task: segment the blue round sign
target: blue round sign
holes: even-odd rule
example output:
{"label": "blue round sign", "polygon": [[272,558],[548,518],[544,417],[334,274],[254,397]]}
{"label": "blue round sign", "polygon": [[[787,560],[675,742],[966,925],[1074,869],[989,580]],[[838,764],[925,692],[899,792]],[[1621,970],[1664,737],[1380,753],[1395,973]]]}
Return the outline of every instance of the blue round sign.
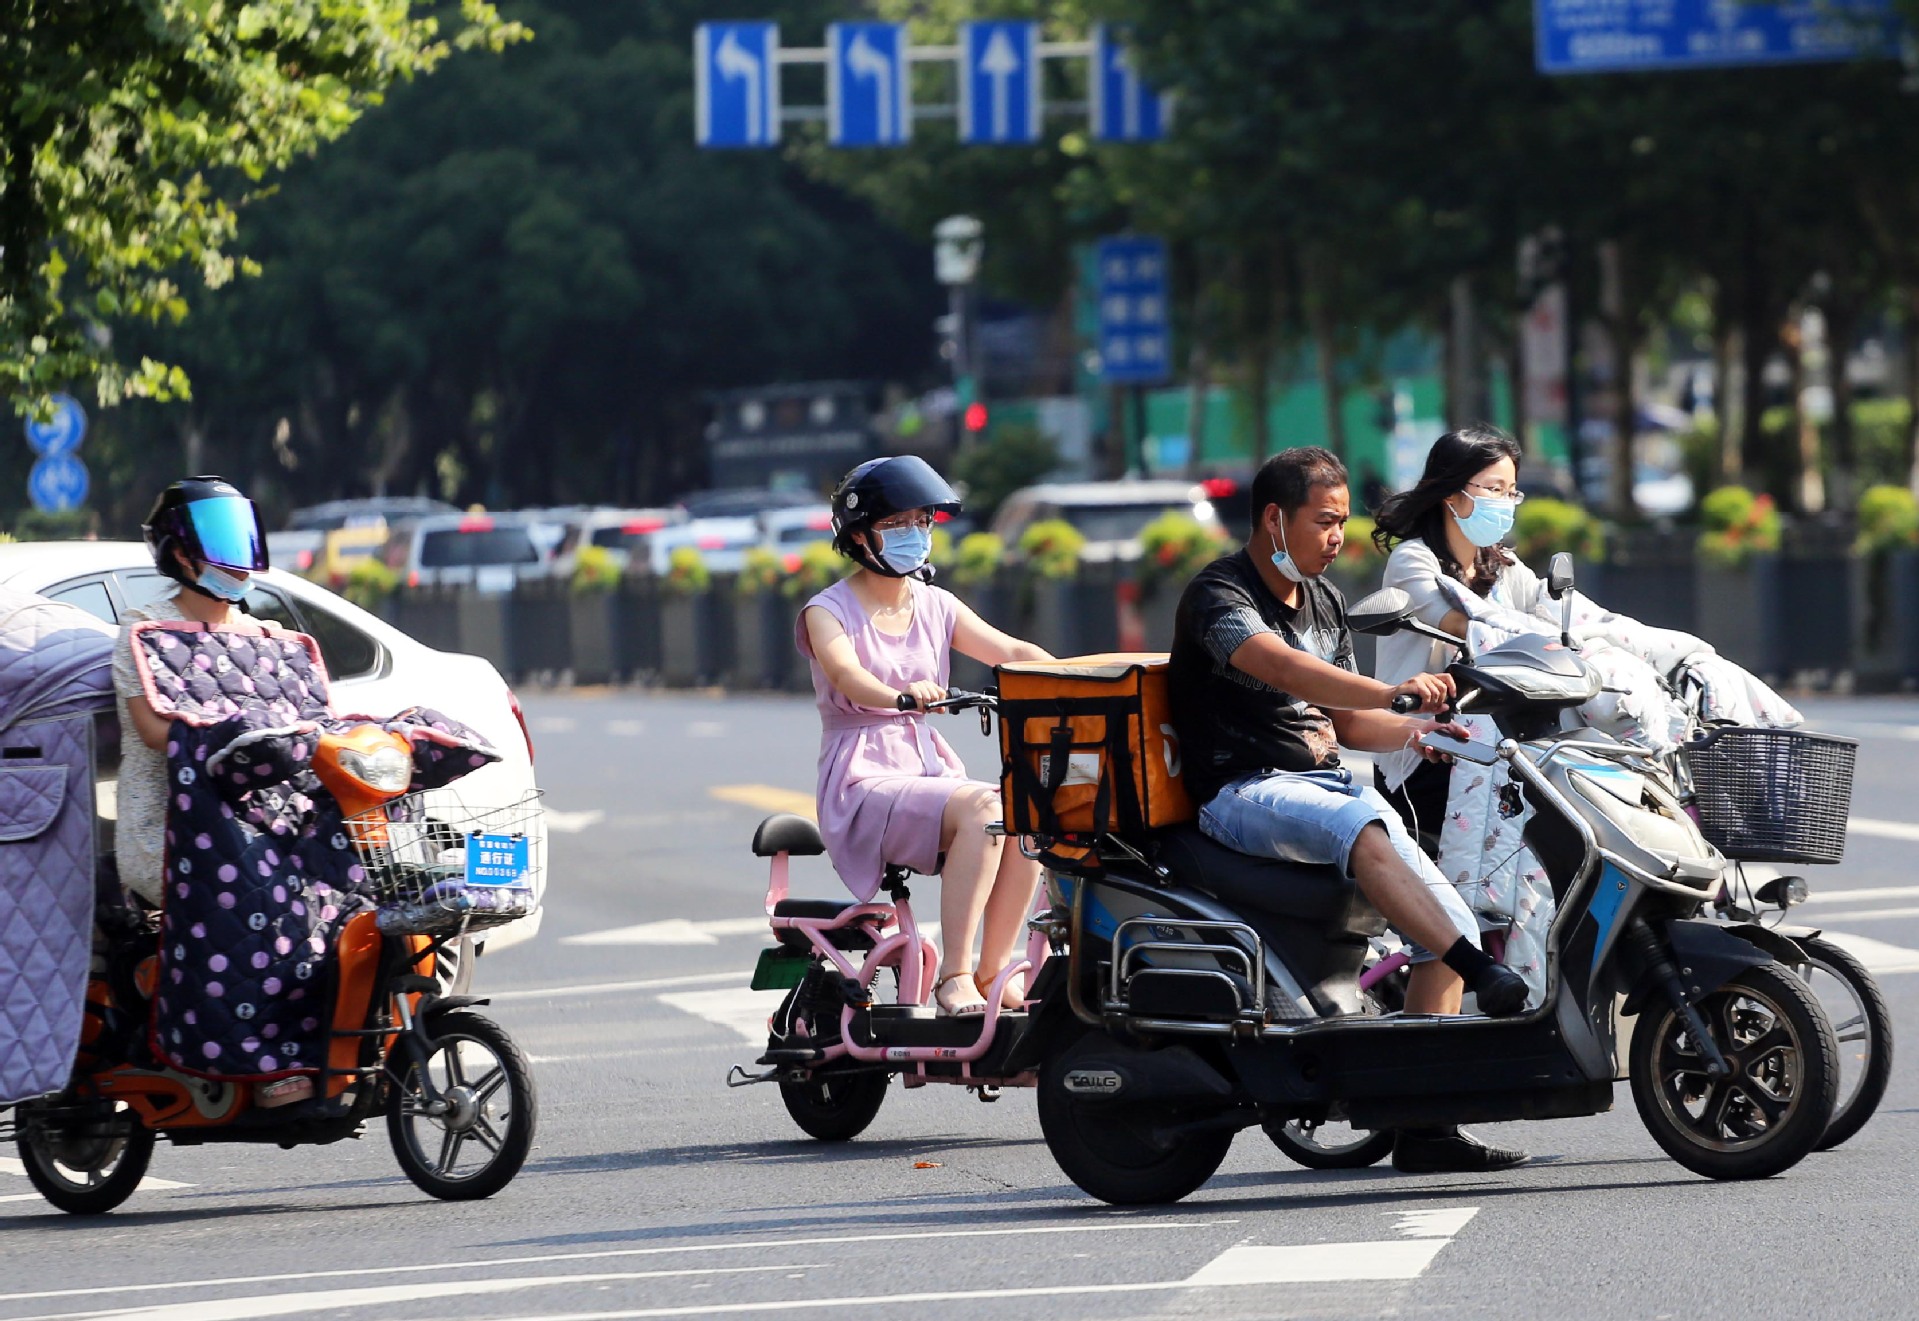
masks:
{"label": "blue round sign", "polygon": [[83,462],[69,453],[46,455],[35,462],[30,474],[28,486],[30,499],[36,508],[46,512],[67,512],[84,504],[90,485],[89,473]]}
{"label": "blue round sign", "polygon": [[87,426],[86,412],[77,401],[65,394],[55,394],[54,410],[50,418],[43,422],[30,417],[26,420],[24,430],[29,445],[38,454],[49,457],[70,455],[80,448]]}

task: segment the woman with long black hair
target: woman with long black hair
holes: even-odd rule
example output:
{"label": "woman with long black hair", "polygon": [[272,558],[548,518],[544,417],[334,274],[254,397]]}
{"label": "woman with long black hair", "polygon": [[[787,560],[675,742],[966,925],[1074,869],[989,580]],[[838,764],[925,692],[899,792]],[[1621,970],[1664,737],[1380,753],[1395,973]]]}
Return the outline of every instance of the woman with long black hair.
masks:
{"label": "woman with long black hair", "polygon": [[[1525,495],[1517,488],[1521,450],[1514,438],[1494,426],[1477,425],[1444,434],[1432,445],[1419,483],[1387,499],[1376,514],[1375,543],[1389,555],[1382,586],[1407,592],[1416,618],[1455,637],[1465,638],[1468,622],[1440,581],[1444,577],[1499,605],[1521,613],[1533,613],[1544,591],[1544,583],[1503,544]],[[1376,788],[1390,800],[1429,854],[1437,856],[1437,838],[1447,805],[1449,766],[1423,760],[1417,750],[1409,748],[1377,759]],[[1455,658],[1451,647],[1406,631],[1378,639],[1374,677],[1395,685],[1419,673],[1441,671]]]}

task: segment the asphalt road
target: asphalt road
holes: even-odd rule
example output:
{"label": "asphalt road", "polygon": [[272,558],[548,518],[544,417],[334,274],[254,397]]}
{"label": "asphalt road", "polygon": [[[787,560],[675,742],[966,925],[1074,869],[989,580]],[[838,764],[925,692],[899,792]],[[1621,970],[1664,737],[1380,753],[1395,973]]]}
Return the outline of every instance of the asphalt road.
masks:
{"label": "asphalt road", "polygon": [[[159,1148],[149,1185],[105,1221],[68,1220],[38,1200],[12,1160],[0,1158],[0,1317],[606,1317],[920,1314],[957,1321],[1024,1313],[1063,1317],[1486,1317],[1913,1316],[1907,1260],[1919,1221],[1919,1087],[1907,1052],[1879,1116],[1851,1143],[1761,1184],[1711,1184],[1669,1162],[1642,1129],[1624,1086],[1607,1116],[1481,1130],[1541,1158],[1514,1173],[1474,1178],[1311,1172],[1288,1165],[1256,1131],[1241,1135],[1219,1176],[1177,1208],[1121,1213],[1088,1200],[1061,1176],[1040,1139],[1030,1093],[983,1105],[957,1089],[894,1090],[864,1138],[833,1148],[799,1137],[773,1088],[726,1089],[727,1067],[752,1060],[767,1003],[744,988],[764,933],[756,921],[765,878],[746,844],[765,811],[810,800],[818,728],[805,702],[621,695],[533,696],[527,705],[555,827],[546,927],[538,941],[482,960],[478,987],[534,1058],[543,1107],[539,1146],[518,1181],[486,1203],[436,1204],[399,1175],[381,1129],[334,1148]],[[1843,934],[1877,966],[1902,1029],[1919,1006],[1919,884],[1907,862],[1919,833],[1912,769],[1919,746],[1919,702],[1809,701],[1814,725],[1863,738],[1852,847],[1844,867],[1816,870],[1809,919]],[[996,764],[968,717],[945,726],[977,772]],[[795,893],[841,892],[819,861],[796,866]]]}

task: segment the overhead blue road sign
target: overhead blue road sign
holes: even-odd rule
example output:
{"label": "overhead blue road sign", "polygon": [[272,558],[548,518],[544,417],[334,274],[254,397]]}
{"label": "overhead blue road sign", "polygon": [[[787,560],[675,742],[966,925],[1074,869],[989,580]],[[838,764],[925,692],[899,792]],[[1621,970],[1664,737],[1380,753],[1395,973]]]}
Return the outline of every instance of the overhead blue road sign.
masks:
{"label": "overhead blue road sign", "polygon": [[1164,241],[1150,236],[1102,239],[1097,248],[1101,377],[1109,383],[1151,385],[1169,379],[1171,357],[1167,259]]}
{"label": "overhead blue road sign", "polygon": [[780,139],[779,37],[777,24],[764,22],[718,22],[700,24],[695,32],[696,114],[696,139],[700,146],[716,148],[773,147]]}
{"label": "overhead blue road sign", "polygon": [[961,141],[970,144],[1031,144],[1041,140],[1044,107],[1041,88],[1038,23],[1022,20],[964,22],[960,25],[959,120]]}
{"label": "overhead blue road sign", "polygon": [[874,22],[833,23],[827,27],[827,103],[829,143],[838,147],[898,146],[910,141],[912,120],[907,35],[904,25]]}
{"label": "overhead blue road sign", "polygon": [[69,452],[41,457],[36,461],[30,473],[28,487],[30,500],[36,508],[46,512],[65,512],[83,505],[89,490],[90,482],[88,471],[83,462]]}
{"label": "overhead blue road sign", "polygon": [[26,440],[35,453],[45,456],[68,455],[79,449],[86,432],[87,422],[85,411],[79,403],[63,392],[53,396],[54,410],[50,418],[43,422],[29,416],[23,424]]}
{"label": "overhead blue road sign", "polygon": [[1555,74],[1821,62],[1896,55],[1897,29],[1888,0],[1536,0],[1536,62],[1542,73]]}
{"label": "overhead blue road sign", "polygon": [[1135,55],[1127,45],[1124,26],[1101,23],[1093,27],[1091,73],[1089,83],[1091,124],[1096,140],[1111,142],[1155,142],[1163,139],[1170,116],[1170,99],[1145,83],[1138,72]]}

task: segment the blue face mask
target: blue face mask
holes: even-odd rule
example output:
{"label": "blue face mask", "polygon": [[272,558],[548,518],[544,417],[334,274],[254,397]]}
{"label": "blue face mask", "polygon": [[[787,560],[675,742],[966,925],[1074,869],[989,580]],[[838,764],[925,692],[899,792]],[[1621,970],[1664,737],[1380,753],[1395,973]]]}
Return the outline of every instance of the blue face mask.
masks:
{"label": "blue face mask", "polygon": [[245,576],[232,574],[216,566],[206,565],[196,580],[196,585],[209,594],[221,600],[234,603],[244,600],[249,590],[249,579]]}
{"label": "blue face mask", "polygon": [[1474,507],[1472,513],[1464,518],[1453,515],[1461,531],[1474,546],[1483,548],[1492,546],[1502,541],[1514,526],[1516,505],[1513,500],[1469,495]]}
{"label": "blue face mask", "polygon": [[1305,583],[1311,576],[1300,569],[1291,557],[1288,549],[1283,548],[1284,526],[1282,521],[1280,529],[1280,540],[1274,542],[1274,548],[1270,558],[1275,568],[1286,578],[1295,583]]}
{"label": "blue face mask", "polygon": [[925,527],[912,526],[882,531],[879,558],[886,566],[902,576],[915,572],[929,561],[932,545],[931,530]]}

